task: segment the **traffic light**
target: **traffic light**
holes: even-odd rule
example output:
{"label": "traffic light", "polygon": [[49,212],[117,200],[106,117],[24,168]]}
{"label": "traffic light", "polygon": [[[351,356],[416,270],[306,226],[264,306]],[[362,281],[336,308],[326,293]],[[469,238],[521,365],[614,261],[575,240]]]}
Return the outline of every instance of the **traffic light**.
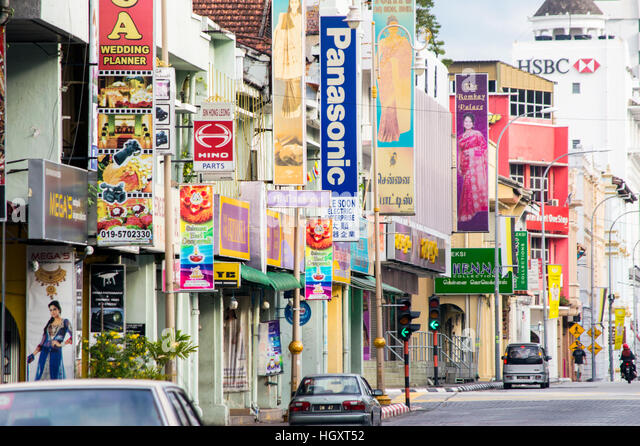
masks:
{"label": "traffic light", "polygon": [[401,339],[406,341],[410,338],[412,333],[420,330],[420,325],[411,323],[412,320],[417,318],[420,316],[420,312],[410,310],[411,306],[411,300],[407,298],[404,298],[397,301],[399,305],[397,313],[398,332]]}
{"label": "traffic light", "polygon": [[441,314],[440,301],[439,297],[434,294],[429,299],[429,329],[434,331],[438,330],[441,324]]}

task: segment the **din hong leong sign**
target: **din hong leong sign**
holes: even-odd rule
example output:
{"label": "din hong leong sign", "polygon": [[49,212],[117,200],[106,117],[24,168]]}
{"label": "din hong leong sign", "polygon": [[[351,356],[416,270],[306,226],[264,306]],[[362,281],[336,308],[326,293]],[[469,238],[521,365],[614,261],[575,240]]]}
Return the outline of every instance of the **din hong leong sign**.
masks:
{"label": "din hong leong sign", "polygon": [[[451,278],[435,278],[435,294],[492,294],[494,290],[494,248],[471,248],[469,249],[451,249]],[[499,290],[501,294],[513,294],[513,274],[509,272],[499,279]]]}

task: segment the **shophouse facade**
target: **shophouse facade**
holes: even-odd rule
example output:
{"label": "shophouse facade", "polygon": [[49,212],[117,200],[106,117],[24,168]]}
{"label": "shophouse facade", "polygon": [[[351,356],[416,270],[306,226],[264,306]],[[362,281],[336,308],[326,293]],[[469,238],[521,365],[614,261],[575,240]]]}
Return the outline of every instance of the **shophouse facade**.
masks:
{"label": "shophouse facade", "polygon": [[[638,99],[638,80],[634,72],[638,59],[630,56],[630,48],[637,44],[637,37],[627,35],[618,26],[620,17],[607,21],[612,17],[599,8],[604,2],[583,1],[573,4],[565,11],[559,2],[550,0],[543,3],[530,19],[534,36],[533,40],[513,43],[513,64],[522,69],[542,76],[556,83],[555,116],[557,124],[569,127],[569,152],[601,151],[587,155],[596,171],[615,177],[624,183],[629,192],[635,193],[640,186],[638,165],[635,154],[640,130],[635,110]],[[605,211],[605,221],[610,222],[604,235],[608,243],[610,231],[612,243],[607,249],[607,261],[595,265],[594,275],[603,279],[589,296],[583,295],[582,305],[589,305],[592,296],[598,306],[598,290],[607,287],[617,298],[612,307],[628,308],[632,306],[633,288],[629,279],[632,246],[628,246],[638,235],[632,214],[627,217],[617,218],[632,208],[635,198],[608,201],[602,205]],[[603,377],[616,376],[609,369],[611,363],[615,367],[612,349],[608,349],[609,341],[604,335],[598,342],[605,350],[596,357],[598,375]],[[590,268],[577,268],[578,283],[590,282]],[[609,307],[603,319],[606,334],[609,321]],[[610,2],[615,10],[620,2]],[[576,161],[576,168],[581,168],[580,161]],[[603,187],[610,183],[605,179]],[[626,317],[627,329],[630,318]],[[578,153],[570,158],[579,158]],[[611,268],[608,261],[611,256]]]}

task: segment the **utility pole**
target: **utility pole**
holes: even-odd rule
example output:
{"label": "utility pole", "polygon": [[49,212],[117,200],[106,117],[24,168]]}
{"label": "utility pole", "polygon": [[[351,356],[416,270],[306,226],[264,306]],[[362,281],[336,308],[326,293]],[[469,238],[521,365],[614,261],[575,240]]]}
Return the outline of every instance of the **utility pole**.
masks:
{"label": "utility pole", "polygon": [[[171,153],[164,154],[164,177],[165,243],[166,290],[165,297],[165,326],[172,331],[175,329],[175,305],[174,282],[174,243],[173,236],[174,232],[173,217],[172,190]],[[162,0],[161,4],[162,42],[162,65],[169,66],[168,35],[167,25],[168,21],[167,0]],[[167,363],[165,372],[170,377],[173,382],[177,382],[177,377],[175,373],[175,365],[173,360]]]}

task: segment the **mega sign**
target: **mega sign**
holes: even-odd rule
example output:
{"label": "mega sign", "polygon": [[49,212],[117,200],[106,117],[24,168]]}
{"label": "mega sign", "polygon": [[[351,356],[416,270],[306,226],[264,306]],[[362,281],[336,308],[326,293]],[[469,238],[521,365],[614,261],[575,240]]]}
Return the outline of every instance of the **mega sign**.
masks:
{"label": "mega sign", "polygon": [[77,244],[87,244],[88,180],[88,174],[85,170],[44,160],[31,159],[29,163],[29,188],[32,192],[29,202],[29,238],[56,241]]}
{"label": "mega sign", "polygon": [[[435,293],[460,295],[469,294],[489,294],[494,293],[495,282],[494,269],[494,248],[471,248],[467,249],[451,249],[451,278],[435,278]],[[509,271],[505,276],[499,279],[499,293],[504,294],[513,294],[513,276]]]}
{"label": "mega sign", "polygon": [[602,65],[592,58],[582,58],[573,63],[567,58],[561,58],[556,60],[552,59],[524,59],[518,60],[518,68],[532,74],[541,75],[549,75],[557,73],[562,74],[568,74],[572,66],[576,70],[581,73],[593,73]]}
{"label": "mega sign", "polygon": [[[564,234],[568,234],[569,230],[569,210],[567,207],[551,206],[545,206],[545,214],[544,218],[545,224],[545,232],[552,232]],[[533,230],[542,231],[542,216],[540,213],[536,214],[528,213],[526,218],[527,230]]]}

